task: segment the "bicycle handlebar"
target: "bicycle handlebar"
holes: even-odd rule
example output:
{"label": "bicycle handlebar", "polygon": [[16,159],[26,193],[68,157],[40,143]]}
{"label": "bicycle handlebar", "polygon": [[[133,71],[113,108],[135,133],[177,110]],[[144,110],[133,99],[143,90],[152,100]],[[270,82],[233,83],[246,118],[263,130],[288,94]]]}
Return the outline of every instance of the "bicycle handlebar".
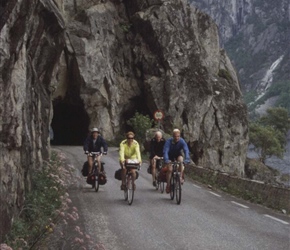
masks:
{"label": "bicycle handlebar", "polygon": [[103,152],[86,152],[84,153],[90,156],[96,156],[103,155]]}

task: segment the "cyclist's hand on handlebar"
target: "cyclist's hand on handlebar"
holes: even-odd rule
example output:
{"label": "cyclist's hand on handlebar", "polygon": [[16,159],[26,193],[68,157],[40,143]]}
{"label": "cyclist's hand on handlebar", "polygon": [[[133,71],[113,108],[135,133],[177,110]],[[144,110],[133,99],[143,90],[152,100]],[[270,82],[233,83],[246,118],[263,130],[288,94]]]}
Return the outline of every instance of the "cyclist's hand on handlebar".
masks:
{"label": "cyclist's hand on handlebar", "polygon": [[107,155],[107,152],[103,152],[103,155]]}
{"label": "cyclist's hand on handlebar", "polygon": [[85,154],[89,154],[89,151],[85,151]]}

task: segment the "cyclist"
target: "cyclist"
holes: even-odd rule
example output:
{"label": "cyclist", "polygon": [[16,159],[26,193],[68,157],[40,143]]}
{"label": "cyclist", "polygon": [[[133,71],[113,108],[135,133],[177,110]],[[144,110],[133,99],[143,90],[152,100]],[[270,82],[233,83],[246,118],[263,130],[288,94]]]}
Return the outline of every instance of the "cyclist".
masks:
{"label": "cyclist", "polygon": [[[87,155],[89,170],[88,168],[88,173],[90,174],[92,170],[93,162],[93,156],[92,156],[88,153],[93,152],[101,152],[101,148],[103,147],[103,154],[106,155],[107,153],[108,147],[106,142],[104,138],[101,136],[99,131],[98,128],[95,127],[91,129],[90,134],[86,139],[84,143],[84,150]],[[98,168],[99,173],[101,170],[101,155],[100,155],[98,157],[97,155]]]}
{"label": "cyclist", "polygon": [[156,159],[160,158],[158,157],[163,157],[163,149],[165,142],[164,138],[162,138],[162,133],[159,131],[157,131],[153,139],[151,139],[150,146],[150,154],[149,158],[151,163],[152,171],[152,176],[153,186],[156,187],[156,178],[155,180],[156,174]]}
{"label": "cyclist", "polygon": [[[183,162],[182,149],[185,156],[184,164],[185,162],[186,164],[190,163],[190,161],[189,150],[187,144],[184,139],[180,137],[180,130],[178,129],[174,129],[173,132],[173,137],[167,140],[166,141],[164,146],[163,155],[165,166],[168,170],[167,171],[166,179],[167,179],[166,193],[170,193],[170,179],[172,171],[172,165],[169,163],[172,161],[178,160],[177,161],[182,163]],[[181,174],[181,183],[185,182],[184,181],[183,176],[184,166],[182,166],[180,170]]]}
{"label": "cyclist", "polygon": [[[140,149],[139,144],[135,139],[134,141],[134,136],[135,136],[133,132],[129,131],[126,135],[126,139],[121,142],[120,145],[119,156],[120,161],[120,165],[122,169],[121,175],[122,177],[122,181],[121,190],[124,190],[126,186],[125,183],[126,174],[125,161],[128,159],[136,159],[138,160],[140,165],[142,164]],[[136,178],[136,174],[134,169],[133,168],[132,173],[135,179]]]}

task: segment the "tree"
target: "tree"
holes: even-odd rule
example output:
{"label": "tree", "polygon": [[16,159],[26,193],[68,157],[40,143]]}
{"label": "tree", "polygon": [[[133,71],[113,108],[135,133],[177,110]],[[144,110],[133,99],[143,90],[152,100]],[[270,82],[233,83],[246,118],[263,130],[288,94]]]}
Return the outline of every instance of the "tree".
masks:
{"label": "tree", "polygon": [[134,116],[127,121],[127,124],[131,126],[133,128],[135,135],[137,141],[145,141],[146,133],[147,130],[151,128],[154,121],[147,115],[145,116],[141,114],[138,112],[136,112]]}
{"label": "tree", "polygon": [[252,123],[254,124],[250,124],[250,131],[249,135],[250,139],[250,143],[254,145],[255,149],[259,156],[261,160],[264,164],[266,159],[274,155],[281,158],[283,157],[284,149],[283,145],[280,142],[278,137],[281,136],[281,133],[273,128],[269,126],[263,126],[257,123]]}
{"label": "tree", "polygon": [[290,118],[289,118],[287,109],[281,107],[277,107],[275,108],[271,108],[267,110],[267,114],[261,117],[258,121],[261,125],[266,126],[272,127],[276,132],[276,136],[279,140],[283,147],[286,145],[287,141],[287,134],[290,128]]}
{"label": "tree", "polygon": [[267,111],[267,115],[261,117],[259,121],[262,125],[269,126],[273,127],[274,129],[279,131],[285,135],[286,135],[288,131],[290,128],[290,118],[288,114],[288,112],[286,108],[278,107],[274,107],[276,108],[269,108]]}

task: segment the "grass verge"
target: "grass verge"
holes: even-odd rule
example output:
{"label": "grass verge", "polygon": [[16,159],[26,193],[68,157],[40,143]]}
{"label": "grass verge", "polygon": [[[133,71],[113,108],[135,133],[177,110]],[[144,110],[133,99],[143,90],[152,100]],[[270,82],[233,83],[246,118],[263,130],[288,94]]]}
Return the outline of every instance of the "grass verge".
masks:
{"label": "grass verge", "polygon": [[56,151],[52,151],[50,162],[45,162],[42,168],[34,171],[32,178],[31,191],[26,194],[24,206],[13,223],[12,228],[6,238],[5,243],[0,244],[0,249],[8,250],[15,249],[20,249],[24,250],[29,249],[88,249],[87,246],[92,246],[96,249],[103,249],[102,246],[96,245],[89,235],[85,234],[79,219],[78,209],[74,207],[67,191],[72,185],[77,185],[78,177],[74,174],[75,168],[71,165],[67,163],[66,157],[63,153]]}

